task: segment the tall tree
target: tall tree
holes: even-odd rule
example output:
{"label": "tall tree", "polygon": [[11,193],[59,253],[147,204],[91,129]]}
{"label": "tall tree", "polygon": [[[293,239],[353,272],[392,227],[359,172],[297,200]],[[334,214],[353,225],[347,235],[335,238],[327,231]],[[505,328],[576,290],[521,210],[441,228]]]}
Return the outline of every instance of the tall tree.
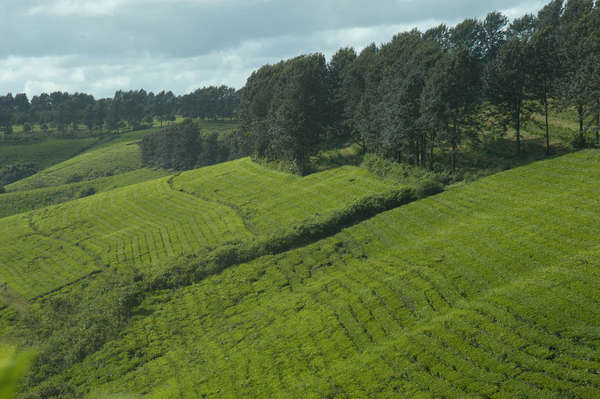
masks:
{"label": "tall tree", "polygon": [[513,125],[516,133],[517,154],[521,154],[521,128],[524,120],[529,114],[530,109],[526,101],[528,97],[527,88],[530,70],[530,56],[527,43],[519,37],[514,37],[500,49],[496,58],[488,67],[486,77],[486,89],[489,100],[497,109],[500,115]]}
{"label": "tall tree", "polygon": [[300,174],[306,174],[309,158],[319,147],[320,139],[328,127],[329,91],[325,58],[321,53],[293,58],[286,62],[275,90],[275,98],[269,112],[268,123],[268,129],[271,146],[276,157],[294,162]]}
{"label": "tall tree", "polygon": [[337,137],[341,137],[350,138],[353,129],[351,117],[354,103],[353,98],[353,82],[352,69],[357,56],[356,52],[351,48],[342,48],[332,56],[328,66],[330,88],[331,106],[329,119]]}
{"label": "tall tree", "polygon": [[500,12],[490,12],[482,23],[482,56],[485,63],[488,63],[495,58],[500,47],[505,43],[507,35],[506,29],[508,25],[508,18]]}
{"label": "tall tree", "polygon": [[530,79],[530,85],[537,100],[542,104],[544,110],[545,122],[546,155],[550,154],[551,149],[550,140],[549,115],[550,100],[552,96],[556,95],[556,87],[561,75],[563,62],[563,58],[560,49],[559,23],[562,10],[562,0],[554,0],[539,11],[537,19],[535,22],[535,31],[532,36],[531,46],[532,64],[532,73]]}

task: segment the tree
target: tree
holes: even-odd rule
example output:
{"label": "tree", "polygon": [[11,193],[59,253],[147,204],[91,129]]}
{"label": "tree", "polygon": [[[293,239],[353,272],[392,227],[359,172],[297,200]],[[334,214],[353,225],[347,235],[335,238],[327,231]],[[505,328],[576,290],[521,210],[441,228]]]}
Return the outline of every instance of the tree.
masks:
{"label": "tree", "polygon": [[460,47],[468,48],[469,56],[480,61],[484,56],[485,51],[484,48],[484,42],[486,38],[484,29],[481,23],[474,19],[466,19],[451,29],[450,34],[451,45],[453,48]]}
{"label": "tree", "polygon": [[329,94],[327,78],[327,69],[325,59],[322,54],[314,54],[294,58],[286,62],[282,71],[275,91],[274,100],[267,119],[269,138],[273,152],[276,158],[292,161],[300,174],[306,174],[309,157],[319,148],[320,140],[328,125]]}
{"label": "tree", "polygon": [[579,128],[576,143],[581,146],[585,144],[585,124],[590,111],[589,106],[588,86],[590,66],[589,56],[590,52],[597,44],[593,41],[587,40],[592,36],[595,26],[593,17],[594,5],[594,0],[568,0],[560,19],[560,29],[562,49],[564,56],[564,72],[560,84],[561,102],[563,107],[573,107],[577,110]]}
{"label": "tree", "polygon": [[12,126],[14,122],[14,99],[11,93],[4,96],[0,96],[0,128],[7,134],[12,133]]}
{"label": "tree", "polygon": [[486,77],[486,90],[488,98],[498,111],[500,115],[513,125],[516,132],[517,155],[521,153],[521,129],[523,121],[528,115],[530,108],[526,102],[528,96],[526,91],[530,70],[529,62],[530,58],[527,44],[520,37],[514,37],[501,47],[496,58],[488,67]]}
{"label": "tree", "polygon": [[350,137],[353,130],[352,120],[351,116],[354,110],[356,99],[354,82],[353,69],[354,63],[357,57],[356,52],[351,48],[343,48],[333,55],[328,67],[331,103],[330,113],[328,117],[336,136],[341,137]]}
{"label": "tree", "polygon": [[559,23],[562,10],[562,0],[554,0],[543,8],[538,14],[536,25],[536,29],[532,37],[531,48],[532,60],[532,72],[530,82],[534,95],[542,105],[544,109],[545,125],[546,155],[550,154],[551,149],[550,144],[549,114],[550,98],[556,94],[556,86],[561,74],[563,61],[560,51]]}
{"label": "tree", "polygon": [[[477,126],[474,116],[477,110],[477,106],[480,102],[482,85],[481,78],[481,64],[470,55],[469,49],[462,46],[454,49],[440,60],[433,68],[422,95],[421,122],[431,131],[441,130],[452,148],[451,166],[452,174],[456,173],[457,153],[458,147],[462,141],[463,133]],[[430,156],[433,157],[433,149]],[[436,133],[432,133],[433,138]]]}
{"label": "tree", "polygon": [[482,56],[485,63],[488,63],[495,58],[500,47],[505,43],[507,34],[506,30],[508,23],[508,18],[499,12],[490,12],[482,23]]}

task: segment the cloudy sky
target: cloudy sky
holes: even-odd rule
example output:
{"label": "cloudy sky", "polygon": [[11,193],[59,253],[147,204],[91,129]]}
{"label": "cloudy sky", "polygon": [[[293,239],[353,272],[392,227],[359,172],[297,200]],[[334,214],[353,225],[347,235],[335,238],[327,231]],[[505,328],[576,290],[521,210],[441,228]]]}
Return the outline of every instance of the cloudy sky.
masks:
{"label": "cloudy sky", "polygon": [[178,95],[202,86],[224,84],[238,88],[243,86],[248,75],[259,66],[303,53],[322,52],[328,57],[341,47],[351,46],[360,49],[372,42],[379,44],[390,40],[394,34],[415,27],[423,29],[443,23],[453,25],[468,17],[484,17],[489,11],[500,10],[512,18],[528,12],[535,12],[545,4],[545,0],[232,0],[0,0],[0,94],[25,92],[30,97],[44,91],[79,91],[93,94],[98,97],[112,96],[116,89],[172,90]]}

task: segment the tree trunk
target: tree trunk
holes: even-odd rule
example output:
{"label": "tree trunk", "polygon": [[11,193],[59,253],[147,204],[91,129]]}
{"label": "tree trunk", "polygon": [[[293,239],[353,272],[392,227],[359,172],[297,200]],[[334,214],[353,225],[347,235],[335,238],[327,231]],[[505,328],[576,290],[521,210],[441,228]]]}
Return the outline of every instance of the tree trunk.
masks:
{"label": "tree trunk", "polygon": [[545,97],[544,101],[545,111],[545,119],[546,139],[546,155],[550,155],[550,145],[549,124],[549,112],[548,107],[549,109],[548,102],[548,97],[546,91],[544,95]]}
{"label": "tree trunk", "polygon": [[579,128],[579,132],[580,142],[583,146],[584,142],[584,112],[583,105],[578,105],[578,110]]}
{"label": "tree trunk", "polygon": [[427,149],[427,135],[423,133],[422,138],[421,158],[421,167],[424,168],[426,167]]}
{"label": "tree trunk", "polygon": [[432,134],[430,142],[430,147],[429,166],[429,170],[433,170],[434,156],[435,139],[435,135]]}
{"label": "tree trunk", "polygon": [[517,151],[517,155],[521,155],[521,138],[520,134],[521,124],[521,103],[519,102],[517,106],[516,113],[516,135]]}
{"label": "tree trunk", "polygon": [[452,174],[455,175],[456,173],[457,144],[458,138],[458,131],[456,121],[455,119],[454,122],[453,126],[454,132],[452,140]]}
{"label": "tree trunk", "polygon": [[596,111],[596,147],[599,146],[600,146],[600,99],[599,97],[596,101],[596,105],[598,106],[598,111]]}

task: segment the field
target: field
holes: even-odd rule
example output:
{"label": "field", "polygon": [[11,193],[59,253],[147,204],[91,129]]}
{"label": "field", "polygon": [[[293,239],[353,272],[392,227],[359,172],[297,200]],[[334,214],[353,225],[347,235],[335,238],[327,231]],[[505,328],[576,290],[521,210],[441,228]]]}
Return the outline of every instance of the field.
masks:
{"label": "field", "polygon": [[182,173],[174,178],[173,183],[174,188],[194,195],[200,198],[220,203],[236,210],[244,220],[247,227],[257,235],[276,235],[285,233],[291,226],[300,224],[308,219],[322,220],[357,199],[373,194],[389,191],[392,185],[374,177],[367,171],[356,167],[346,166],[302,177],[265,168],[247,158]]}
{"label": "field", "polygon": [[53,139],[46,139],[32,143],[22,144],[13,144],[3,143],[0,146],[0,167],[6,166],[18,161],[35,164],[40,169],[45,168],[68,159],[92,146],[97,142],[97,138],[67,139]]}
{"label": "field", "polygon": [[168,175],[170,173],[163,171],[143,168],[113,176],[103,177],[85,181],[24,191],[16,191],[7,193],[0,195],[0,218],[41,208],[69,201],[94,194],[107,191],[126,186],[143,182]]}
{"label": "field", "polygon": [[101,177],[116,175],[142,168],[141,151],[136,141],[124,142],[112,143],[89,151],[52,166],[39,172],[34,175],[5,186],[7,191],[21,191],[61,185],[83,181]]}
{"label": "field", "polygon": [[[0,255],[0,263],[4,266],[0,272],[0,282],[5,282],[10,289],[26,298],[32,298],[70,283],[76,279],[107,267],[128,270],[148,269],[160,266],[164,260],[185,254],[202,254],[229,243],[249,242],[261,235],[278,231],[289,225],[279,224],[276,230],[268,230],[266,225],[254,222],[253,218],[243,219],[236,208],[225,202],[218,203],[215,198],[202,198],[179,190],[188,190],[185,178],[192,182],[197,181],[202,176],[213,176],[226,169],[232,170],[229,179],[223,178],[219,183],[224,191],[231,190],[224,198],[233,198],[250,192],[277,193],[285,187],[302,187],[305,197],[283,196],[284,201],[271,201],[267,210],[259,196],[243,209],[255,209],[259,216],[271,212],[287,224],[320,217],[315,211],[341,209],[356,198],[388,190],[392,187],[358,168],[345,168],[313,175],[305,178],[293,177],[258,166],[246,159],[200,169],[182,175],[162,178],[113,190],[31,212],[0,219],[0,227],[7,238],[1,242],[5,254]],[[248,167],[248,178],[245,189],[237,174]],[[360,181],[363,186],[361,190],[352,189],[351,181]],[[345,190],[354,192],[354,196],[337,197]],[[37,275],[45,284],[34,283]],[[60,256],[66,256],[74,261],[63,261]],[[32,245],[34,239],[44,244]],[[6,198],[17,193],[2,195]]]}
{"label": "field", "polygon": [[600,395],[600,313],[597,307],[600,289],[599,201],[600,152],[586,151],[504,172],[385,213],[308,246],[236,266],[199,283],[170,292],[159,291],[146,298],[126,332],[58,378],[92,389],[98,398],[109,393],[125,392],[158,398],[239,397],[369,398],[374,397],[481,397],[502,398],[535,397],[572,397],[595,398]]}

